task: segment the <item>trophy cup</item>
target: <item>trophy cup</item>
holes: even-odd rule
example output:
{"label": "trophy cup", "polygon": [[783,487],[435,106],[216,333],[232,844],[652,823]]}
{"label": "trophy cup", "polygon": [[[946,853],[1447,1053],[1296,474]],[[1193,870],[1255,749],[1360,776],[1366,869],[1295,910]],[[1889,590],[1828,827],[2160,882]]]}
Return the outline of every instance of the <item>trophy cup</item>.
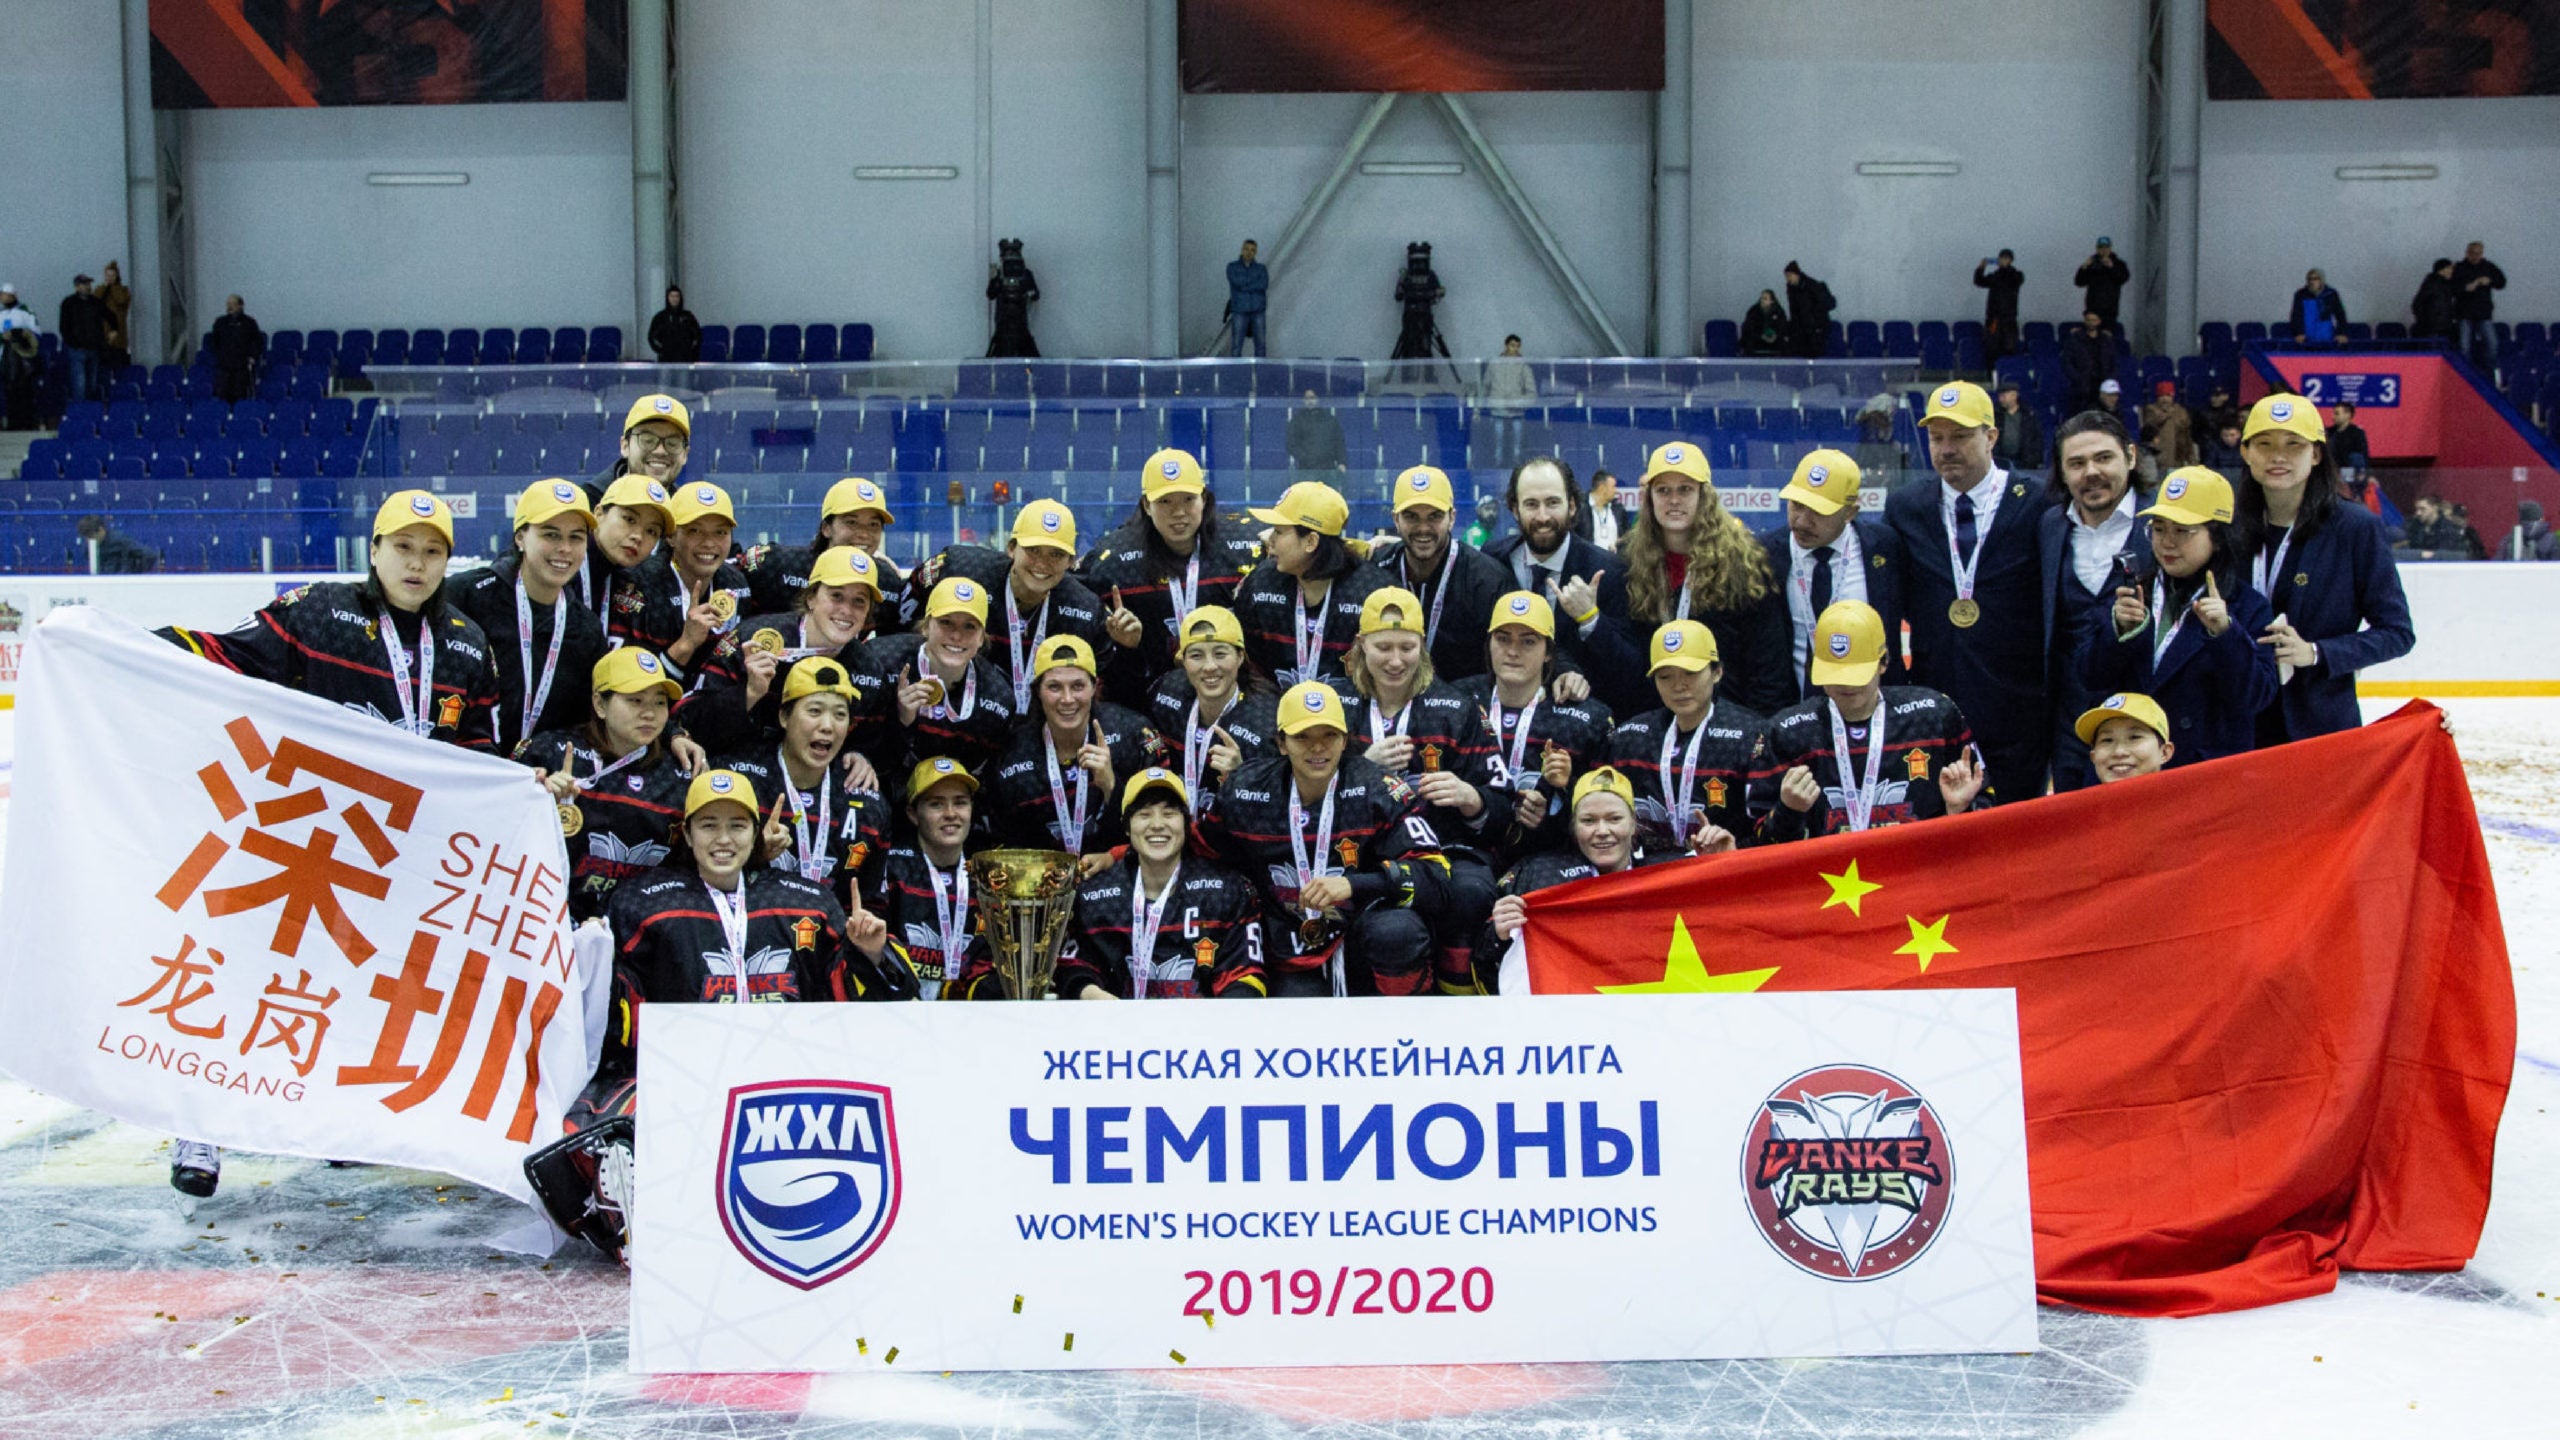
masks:
{"label": "trophy cup", "polygon": [[968,861],[974,890],[983,908],[984,930],[1007,999],[1051,999],[1051,983],[1075,897],[1078,859],[1064,850],[998,849],[979,853]]}

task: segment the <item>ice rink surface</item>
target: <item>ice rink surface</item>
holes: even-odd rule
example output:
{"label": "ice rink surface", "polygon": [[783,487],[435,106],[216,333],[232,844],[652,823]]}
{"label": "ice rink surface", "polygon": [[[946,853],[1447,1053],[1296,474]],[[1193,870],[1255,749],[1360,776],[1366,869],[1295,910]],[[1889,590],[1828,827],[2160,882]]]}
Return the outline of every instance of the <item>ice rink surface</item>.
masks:
{"label": "ice rink surface", "polygon": [[[581,1248],[544,1262],[499,1254],[487,1240],[523,1216],[511,1203],[424,1173],[233,1156],[219,1194],[190,1222],[172,1204],[165,1139],[0,1083],[0,1437],[721,1436],[1367,1436],[2168,1437],[2549,1436],[2560,1433],[2547,1393],[2560,1341],[2560,1001],[2560,700],[2449,701],[2492,857],[2516,971],[2520,1052],[2500,1143],[2496,1193],[2477,1261],[2460,1275],[2348,1277],[2334,1295],[2236,1315],[2145,1322],[2046,1309],[2038,1354],[1885,1360],[1083,1374],[912,1374],[654,1379],[625,1373],[624,1277]],[[11,718],[0,711],[0,846],[7,842]]]}

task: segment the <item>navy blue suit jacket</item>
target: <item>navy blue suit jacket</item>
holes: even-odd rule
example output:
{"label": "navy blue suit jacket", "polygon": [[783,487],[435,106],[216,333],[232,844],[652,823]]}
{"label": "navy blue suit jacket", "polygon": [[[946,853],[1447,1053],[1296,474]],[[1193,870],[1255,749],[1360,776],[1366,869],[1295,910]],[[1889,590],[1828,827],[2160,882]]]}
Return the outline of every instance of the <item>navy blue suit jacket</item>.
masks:
{"label": "navy blue suit jacket", "polygon": [[[1852,522],[1862,554],[1861,572],[1865,577],[1868,604],[1879,612],[1887,639],[1885,668],[1881,682],[1888,685],[1906,684],[1901,656],[1900,629],[1903,618],[1902,585],[1905,563],[1899,539],[1881,519],[1856,518]],[[1783,525],[1759,536],[1784,602],[1794,559],[1788,531]],[[1796,675],[1799,698],[1810,698],[1816,693],[1805,675]],[[1790,657],[1792,661],[1792,615],[1789,611]]]}
{"label": "navy blue suit jacket", "polygon": [[1983,614],[1975,627],[1958,629],[1947,616],[1955,591],[1939,483],[1934,476],[1897,488],[1886,503],[1886,521],[1898,541],[1904,568],[1900,593],[1911,637],[1910,682],[1946,693],[1956,701],[1995,769],[2009,769],[2020,782],[2027,767],[2042,770],[2049,739],[2047,620],[2038,539],[2041,516],[2051,506],[2041,481],[1996,470],[1980,484],[2005,486],[1989,533],[1979,541],[1975,596]]}
{"label": "navy blue suit jacket", "polygon": [[[1569,578],[1591,578],[1604,625],[1607,617],[1624,617],[1628,608],[1623,561],[1578,535],[1569,535],[1563,550],[1563,570]],[[1590,648],[1573,619],[1557,607],[1558,651],[1575,662],[1575,667],[1587,671],[1591,668]],[[1481,553],[1501,564],[1505,577],[1505,594],[1518,580],[1512,572],[1514,555],[1525,543],[1524,537],[1515,531],[1487,544]]]}
{"label": "navy blue suit jacket", "polygon": [[[2278,672],[2272,650],[2256,641],[2274,614],[2257,591],[2237,584],[2223,592],[2232,623],[2216,638],[2190,616],[2155,662],[2150,626],[2119,639],[2110,614],[2088,638],[2078,656],[2079,678],[2098,696],[2121,692],[2144,693],[2160,705],[2170,722],[2175,751],[2168,764],[2175,767],[2255,749],[2257,714],[2276,699]],[[2151,578],[2146,574],[2137,581],[2147,589]]]}
{"label": "navy blue suit jacket", "polygon": [[2381,522],[2362,506],[2341,502],[2324,525],[2288,550],[2283,573],[2270,577],[2270,606],[2320,649],[2320,664],[2297,670],[2278,696],[2283,739],[2299,739],[2356,727],[2362,722],[2355,694],[2355,672],[2408,654],[2414,643],[2414,630],[2392,552]]}

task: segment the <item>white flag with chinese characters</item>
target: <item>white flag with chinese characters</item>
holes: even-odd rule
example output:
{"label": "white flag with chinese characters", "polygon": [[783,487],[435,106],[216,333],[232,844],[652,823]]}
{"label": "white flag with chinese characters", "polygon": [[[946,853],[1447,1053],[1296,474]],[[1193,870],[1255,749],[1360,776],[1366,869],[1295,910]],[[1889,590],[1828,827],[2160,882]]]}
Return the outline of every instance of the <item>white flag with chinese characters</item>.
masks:
{"label": "white flag with chinese characters", "polygon": [[0,1068],[49,1093],[142,1126],[242,1149],[406,1165],[446,1172],[528,1201],[522,1158],[553,1137],[586,1076],[586,978],[574,961],[557,809],[521,766],[411,736],[359,713],[223,670],[101,610],[58,608],[34,631],[16,713],[16,784],[0,892]]}

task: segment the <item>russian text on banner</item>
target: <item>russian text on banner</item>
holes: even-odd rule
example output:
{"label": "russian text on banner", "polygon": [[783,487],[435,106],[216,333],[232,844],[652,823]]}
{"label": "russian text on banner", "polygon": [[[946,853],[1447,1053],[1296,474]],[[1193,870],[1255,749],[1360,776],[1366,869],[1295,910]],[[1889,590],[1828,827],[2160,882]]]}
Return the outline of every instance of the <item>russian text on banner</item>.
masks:
{"label": "russian text on banner", "polygon": [[527,1200],[521,1157],[553,1135],[584,1077],[585,1041],[565,904],[565,856],[554,807],[520,767],[413,737],[372,718],[223,670],[94,608],[62,608],[36,629],[16,721],[16,785],[0,902],[0,1067],[53,1095],[168,1133],[253,1150],[412,1165],[460,1176]]}
{"label": "russian text on banner", "polygon": [[1507,1004],[1353,1005],[1321,1000],[1212,1004],[653,1007],[640,1033],[639,1195],[634,1214],[632,1365],[649,1372],[1333,1365],[2022,1351],[2036,1342],[2014,1011],[2005,991],[1882,996],[1671,997],[1649,1004],[1558,997]]}

